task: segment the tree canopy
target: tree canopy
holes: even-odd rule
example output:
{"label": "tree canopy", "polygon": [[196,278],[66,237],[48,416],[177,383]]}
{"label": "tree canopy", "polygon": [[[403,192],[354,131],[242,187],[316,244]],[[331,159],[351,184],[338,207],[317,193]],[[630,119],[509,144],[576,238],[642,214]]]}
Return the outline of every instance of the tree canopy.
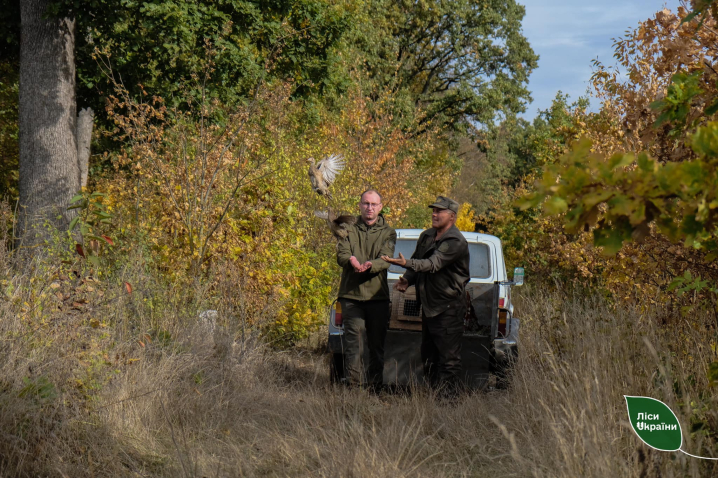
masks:
{"label": "tree canopy", "polygon": [[484,2],[469,0],[409,1],[368,0],[365,23],[348,34],[358,57],[363,60],[368,74],[377,89],[388,88],[396,95],[398,104],[406,111],[418,106],[426,112],[415,127],[420,132],[430,123],[447,124],[453,129],[464,129],[471,124],[492,124],[497,117],[508,117],[524,111],[530,96],[527,85],[529,75],[537,66],[538,57],[531,48],[521,29],[521,22],[525,14],[525,8],[512,0],[506,1],[492,0]]}
{"label": "tree canopy", "polygon": [[[276,0],[265,2],[234,0],[199,2],[184,0],[56,0],[49,14],[68,16],[76,19],[76,47],[79,105],[101,108],[111,83],[92,56],[97,50],[107,55],[114,72],[131,92],[139,95],[141,87],[169,99],[206,63],[207,45],[212,45],[214,70],[208,92],[226,102],[243,98],[260,78],[267,78],[267,65],[271,63],[270,77],[293,81],[294,96],[342,97],[353,80],[351,70],[361,69],[374,98],[389,90],[397,112],[415,131],[422,133],[432,124],[448,125],[455,130],[478,124],[487,125],[525,110],[530,97],[526,82],[538,59],[520,30],[525,8],[514,1],[490,0],[482,3],[475,0],[403,1],[375,0],[326,2],[318,0]],[[16,61],[19,53],[19,10],[15,2],[4,2],[0,19],[1,52],[3,61]]]}

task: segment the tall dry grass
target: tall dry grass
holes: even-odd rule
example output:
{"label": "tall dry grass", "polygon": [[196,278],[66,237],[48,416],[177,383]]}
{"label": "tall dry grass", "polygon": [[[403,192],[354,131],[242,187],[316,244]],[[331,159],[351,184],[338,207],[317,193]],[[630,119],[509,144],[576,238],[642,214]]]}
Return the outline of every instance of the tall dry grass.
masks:
{"label": "tall dry grass", "polygon": [[[646,395],[663,400],[677,412],[684,430],[687,452],[708,456],[715,455],[716,393],[707,383],[705,366],[716,357],[709,344],[715,336],[715,317],[707,313],[690,327],[658,310],[643,310],[637,305],[616,305],[598,295],[560,293],[537,287],[517,292],[517,315],[522,316],[521,349],[510,389],[476,392],[450,404],[419,388],[409,395],[373,396],[361,390],[330,387],[320,339],[285,352],[267,348],[254,330],[243,326],[239,312],[222,304],[222,296],[232,293],[230,276],[217,295],[201,286],[183,287],[161,282],[139,255],[127,259],[126,264],[89,281],[90,272],[77,264],[61,266],[60,257],[48,257],[23,267],[6,259],[0,266],[4,295],[0,307],[0,476],[168,476],[348,476],[560,476],[708,476],[718,471],[713,463],[649,449],[629,430],[623,395]],[[211,306],[219,311],[216,321],[198,320],[199,310]],[[692,435],[689,430],[700,418],[707,428]],[[128,294],[125,281],[134,286]]]}

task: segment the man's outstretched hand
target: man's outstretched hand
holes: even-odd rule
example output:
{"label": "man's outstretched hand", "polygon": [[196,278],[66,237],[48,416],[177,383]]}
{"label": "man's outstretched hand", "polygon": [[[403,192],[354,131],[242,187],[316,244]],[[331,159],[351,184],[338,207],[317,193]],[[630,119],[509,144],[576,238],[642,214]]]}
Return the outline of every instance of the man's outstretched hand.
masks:
{"label": "man's outstretched hand", "polygon": [[358,272],[362,265],[359,263],[355,256],[351,256],[349,260],[350,263],[356,272]]}
{"label": "man's outstretched hand", "polygon": [[399,257],[397,258],[392,258],[388,256],[381,256],[382,259],[387,262],[391,264],[397,265],[403,267],[405,266],[407,262],[402,253],[399,253]]}
{"label": "man's outstretched hand", "polygon": [[372,263],[370,261],[366,261],[364,264],[360,264],[356,258],[355,256],[351,256],[349,261],[352,266],[353,267],[355,272],[360,273],[364,272],[368,270],[372,267]]}
{"label": "man's outstretched hand", "polygon": [[400,277],[400,278],[396,284],[395,282],[394,289],[400,292],[405,292],[407,289],[409,285],[408,281],[404,277]]}

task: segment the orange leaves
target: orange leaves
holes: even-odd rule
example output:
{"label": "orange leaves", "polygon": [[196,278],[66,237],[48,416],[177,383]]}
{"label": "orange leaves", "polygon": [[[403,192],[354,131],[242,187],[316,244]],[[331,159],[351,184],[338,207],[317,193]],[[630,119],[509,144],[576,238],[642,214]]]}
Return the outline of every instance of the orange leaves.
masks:
{"label": "orange leaves", "polygon": [[[537,273],[559,273],[570,278],[596,277],[609,290],[623,298],[635,293],[660,295],[661,300],[667,300],[666,286],[672,278],[689,268],[700,269],[702,277],[717,277],[718,268],[709,262],[713,258],[698,249],[716,250],[714,215],[711,204],[717,207],[715,162],[718,152],[714,139],[718,126],[710,121],[718,110],[718,70],[711,64],[718,38],[716,22],[711,13],[706,13],[704,27],[696,31],[698,20],[681,23],[688,13],[682,7],[676,15],[665,9],[614,44],[616,55],[623,73],[598,63],[591,82],[603,106],[598,114],[579,115],[568,130],[586,135],[591,145],[558,160],[569,141],[561,141],[546,155],[549,159],[544,178],[531,193],[515,191],[521,197],[522,217],[504,206],[487,221],[509,246],[505,251],[518,266],[526,264]],[[529,208],[544,203],[544,210],[559,217],[543,218]],[[614,258],[602,258],[596,245],[614,254]],[[625,151],[646,151],[635,158]],[[672,246],[670,240],[683,241],[685,246]],[[635,291],[626,292],[626,284],[636,285]]]}
{"label": "orange leaves", "polygon": [[611,154],[619,150],[646,151],[660,160],[680,161],[693,156],[685,146],[686,134],[676,134],[670,124],[662,128],[653,128],[660,112],[650,106],[652,102],[663,98],[673,76],[677,73],[691,74],[697,72],[701,74],[700,88],[706,93],[692,102],[690,110],[686,112],[686,124],[695,127],[702,121],[701,116],[711,99],[718,95],[717,82],[718,74],[706,65],[706,57],[718,41],[716,22],[710,13],[706,12],[704,27],[697,30],[698,19],[680,23],[689,14],[683,7],[679,7],[677,15],[665,9],[656,13],[655,18],[642,22],[637,29],[615,43],[614,47],[622,69],[628,73],[628,81],[615,74],[616,71],[596,62],[597,71],[592,77],[593,88],[603,104],[601,115],[613,126],[603,131],[592,131],[589,135],[602,153]]}
{"label": "orange leaves", "polygon": [[408,209],[415,204],[433,200],[438,192],[446,192],[452,178],[442,170],[446,152],[436,150],[440,141],[433,142],[437,131],[430,128],[424,135],[414,136],[410,130],[420,124],[421,114],[411,122],[404,118],[397,118],[391,113],[395,108],[391,104],[395,99],[390,91],[377,92],[374,101],[360,88],[359,80],[348,93],[342,107],[342,113],[337,117],[328,116],[326,123],[321,125],[311,140],[323,145],[324,149],[342,151],[347,161],[347,167],[334,188],[340,191],[342,205],[355,211],[358,196],[364,189],[375,188],[382,194],[384,206],[390,210],[389,220],[394,224],[404,220]]}

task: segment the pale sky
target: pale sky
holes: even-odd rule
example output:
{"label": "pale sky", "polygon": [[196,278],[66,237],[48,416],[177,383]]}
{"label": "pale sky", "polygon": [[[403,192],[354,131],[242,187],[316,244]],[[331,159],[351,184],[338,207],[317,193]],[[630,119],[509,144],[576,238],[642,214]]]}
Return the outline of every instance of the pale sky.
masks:
{"label": "pale sky", "polygon": [[585,94],[592,71],[591,61],[597,58],[606,65],[614,65],[612,39],[623,36],[626,30],[633,30],[640,21],[646,20],[665,7],[675,12],[680,4],[680,0],[605,0],[601,2],[584,2],[580,0],[517,0],[527,8],[523,24],[523,31],[535,52],[540,56],[538,68],[531,75],[529,85],[533,100],[523,117],[530,120],[536,116],[538,111],[548,109],[557,92],[568,93],[572,102]]}

